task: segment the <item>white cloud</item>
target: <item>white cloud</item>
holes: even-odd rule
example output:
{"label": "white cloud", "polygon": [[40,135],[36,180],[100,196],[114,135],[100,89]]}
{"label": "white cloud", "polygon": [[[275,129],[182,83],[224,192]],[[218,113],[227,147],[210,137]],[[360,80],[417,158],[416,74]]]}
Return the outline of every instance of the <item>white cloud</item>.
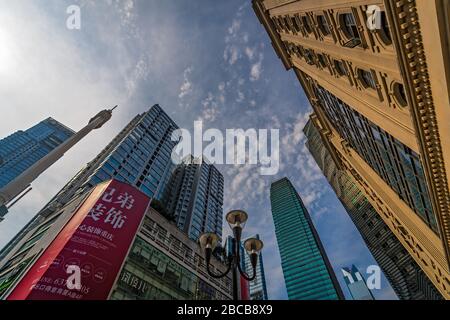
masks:
{"label": "white cloud", "polygon": [[[50,116],[75,130],[80,129],[101,109],[119,104],[119,108],[115,111],[111,120],[100,129],[91,133],[74,147],[59,161],[50,168],[33,183],[33,191],[13,207],[0,226],[0,248],[31,218],[77,171],[102,150],[137,111],[127,102],[130,96],[136,89],[138,81],[147,77],[149,70],[148,57],[144,55],[131,55],[125,41],[138,34],[131,34],[120,24],[107,24],[105,20],[120,20],[120,14],[113,10],[105,16],[103,4],[86,3],[85,12],[90,5],[102,10],[88,10],[94,14],[98,13],[98,25],[93,29],[87,29],[87,24],[82,22],[81,30],[71,31],[66,28],[64,18],[65,10],[61,11],[61,20],[50,17],[46,7],[51,6],[64,6],[58,2],[42,4],[24,1],[0,2],[0,20],[2,24],[0,35],[0,66],[9,66],[5,68],[0,67],[0,94],[12,112],[3,112],[0,130],[0,137],[4,137],[20,129],[25,129]],[[130,1],[122,3],[129,14],[124,13],[131,21],[133,8]],[[106,50],[99,55],[94,53],[89,41],[95,41],[96,50]]]}
{"label": "white cloud", "polygon": [[256,48],[254,48],[246,47],[245,49],[245,53],[247,57],[251,62],[255,56]]}
{"label": "white cloud", "polygon": [[262,72],[262,65],[263,57],[264,57],[262,53],[259,54],[259,59],[256,63],[252,64],[250,71],[250,81],[256,81],[260,79]]}
{"label": "white cloud", "polygon": [[183,82],[180,87],[180,92],[178,96],[180,100],[181,99],[192,92],[192,86],[193,86],[190,80],[189,81],[189,76],[191,73],[193,69],[192,67],[188,67],[188,68],[184,70],[183,75]]}

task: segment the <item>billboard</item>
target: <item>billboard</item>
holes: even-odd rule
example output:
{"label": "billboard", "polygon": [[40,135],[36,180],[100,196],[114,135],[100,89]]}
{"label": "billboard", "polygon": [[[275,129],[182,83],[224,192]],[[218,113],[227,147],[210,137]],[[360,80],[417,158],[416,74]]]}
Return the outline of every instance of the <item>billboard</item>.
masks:
{"label": "billboard", "polygon": [[107,299],[129,249],[150,202],[150,198],[132,186],[115,180],[112,180],[97,186],[75,213],[61,231],[31,267],[7,298],[9,300],[102,300]]}

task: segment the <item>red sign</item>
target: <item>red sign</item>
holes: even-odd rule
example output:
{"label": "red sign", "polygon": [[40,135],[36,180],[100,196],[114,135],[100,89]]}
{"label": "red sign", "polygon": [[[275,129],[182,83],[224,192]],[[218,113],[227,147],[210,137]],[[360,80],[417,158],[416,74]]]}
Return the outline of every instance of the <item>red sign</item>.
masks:
{"label": "red sign", "polygon": [[[112,180],[97,186],[58,235],[37,260],[6,299],[10,300],[40,299],[49,300],[101,300],[107,299],[139,226],[144,216],[150,201],[146,195],[129,185],[115,180]],[[74,268],[80,270],[81,279],[78,288],[68,289],[71,282],[67,280],[73,273]]]}
{"label": "red sign", "polygon": [[240,293],[241,299],[239,300],[250,300],[250,294],[249,283],[241,274],[240,279]]}

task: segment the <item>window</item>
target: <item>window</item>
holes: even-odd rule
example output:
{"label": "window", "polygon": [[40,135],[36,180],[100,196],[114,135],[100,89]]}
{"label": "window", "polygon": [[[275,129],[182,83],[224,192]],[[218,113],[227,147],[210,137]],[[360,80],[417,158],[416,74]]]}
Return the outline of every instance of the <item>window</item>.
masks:
{"label": "window", "polygon": [[288,17],[284,17],[283,20],[286,32],[287,31],[291,31],[291,27],[289,22],[289,18]]}
{"label": "window", "polygon": [[312,30],[310,22],[308,16],[302,16],[301,18],[302,24],[304,28],[307,33],[312,33]]}
{"label": "window", "polygon": [[350,39],[358,38],[359,40],[359,34],[354,16],[350,13],[340,14],[341,24],[341,26],[347,38]]}
{"label": "window", "polygon": [[321,68],[325,68],[327,65],[325,58],[323,54],[317,54],[317,59],[318,63]]}
{"label": "window", "polygon": [[297,16],[293,16],[295,17],[291,17],[291,21],[293,26],[294,26],[294,30],[297,32],[301,32],[299,31],[301,30],[299,21],[297,20]]}
{"label": "window", "polygon": [[376,89],[376,83],[374,78],[372,74],[372,72],[361,69],[358,69],[358,76],[360,80],[360,81],[365,88],[369,88]]}
{"label": "window", "polygon": [[353,48],[360,45],[361,43],[360,35],[359,34],[357,25],[354,17],[353,14],[349,13],[344,13],[339,16],[339,22],[342,30],[343,30],[345,36],[349,41],[343,45],[346,47]]}
{"label": "window", "polygon": [[394,95],[395,99],[400,106],[402,107],[406,107],[407,105],[407,100],[405,90],[403,84],[396,82],[395,82],[393,87]]}
{"label": "window", "polygon": [[337,72],[339,76],[343,76],[347,75],[347,71],[345,67],[343,62],[339,60],[334,60],[334,65]]}
{"label": "window", "polygon": [[319,15],[318,17],[317,15],[317,20],[319,28],[321,32],[324,36],[327,36],[331,34],[331,32],[327,21],[324,15]]}
{"label": "window", "polygon": [[387,19],[386,14],[384,11],[381,11],[380,15],[381,21],[381,29],[379,29],[377,30],[379,34],[382,41],[387,45],[388,45],[392,44],[392,40],[391,36],[390,29]]}
{"label": "window", "polygon": [[304,52],[304,56],[306,61],[309,65],[313,65],[315,64],[314,59],[314,55],[313,51],[309,49],[305,49]]}

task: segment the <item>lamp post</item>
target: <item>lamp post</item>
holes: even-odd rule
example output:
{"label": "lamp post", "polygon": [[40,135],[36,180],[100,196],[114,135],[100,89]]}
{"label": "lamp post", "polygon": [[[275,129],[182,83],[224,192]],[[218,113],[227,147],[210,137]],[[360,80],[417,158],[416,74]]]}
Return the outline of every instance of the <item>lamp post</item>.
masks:
{"label": "lamp post", "polygon": [[254,238],[247,239],[244,243],[244,248],[250,258],[253,271],[253,273],[251,277],[242,269],[240,255],[240,246],[242,231],[248,218],[247,212],[240,210],[233,210],[226,215],[226,219],[233,232],[232,245],[232,251],[228,258],[227,270],[221,274],[214,274],[210,269],[210,262],[213,250],[215,249],[219,241],[219,237],[213,233],[205,233],[200,236],[199,240],[202,251],[205,253],[206,264],[206,268],[209,275],[214,278],[223,278],[232,270],[233,292],[233,300],[239,300],[238,294],[239,282],[239,273],[246,281],[251,281],[255,279],[256,275],[256,268],[258,261],[259,254],[263,247],[263,243],[261,240]]}

